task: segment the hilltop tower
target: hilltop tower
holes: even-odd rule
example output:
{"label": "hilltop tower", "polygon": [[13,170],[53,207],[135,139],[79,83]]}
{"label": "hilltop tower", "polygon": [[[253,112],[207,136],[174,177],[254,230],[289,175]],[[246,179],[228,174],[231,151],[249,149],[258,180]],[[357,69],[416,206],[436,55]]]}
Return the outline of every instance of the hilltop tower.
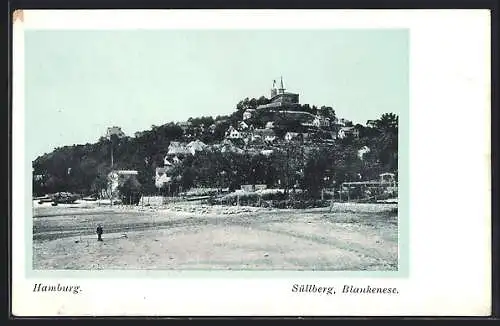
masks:
{"label": "hilltop tower", "polygon": [[277,95],[276,80],[273,80],[273,84],[271,90],[271,98],[275,97]]}
{"label": "hilltop tower", "polygon": [[273,79],[273,84],[271,90],[271,94],[270,103],[258,105],[256,109],[258,110],[263,109],[270,109],[275,111],[284,110],[294,110],[296,111],[300,109],[299,98],[299,94],[289,92],[285,92],[286,88],[285,90],[282,75],[280,79],[279,85],[277,85],[277,81]]}
{"label": "hilltop tower", "polygon": [[284,88],[282,76],[281,75],[280,83],[279,94],[284,94],[285,88]]}

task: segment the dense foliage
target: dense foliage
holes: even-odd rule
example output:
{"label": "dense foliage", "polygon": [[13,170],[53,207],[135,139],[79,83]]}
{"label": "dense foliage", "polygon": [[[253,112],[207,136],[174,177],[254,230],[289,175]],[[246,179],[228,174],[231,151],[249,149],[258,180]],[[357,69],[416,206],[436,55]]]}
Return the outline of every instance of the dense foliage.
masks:
{"label": "dense foliage", "polygon": [[[246,152],[242,154],[217,150],[207,150],[185,158],[183,162],[175,168],[173,182],[161,192],[175,193],[194,187],[227,187],[237,189],[244,184],[264,184],[274,188],[283,188],[287,192],[296,188],[304,189],[309,196],[317,198],[324,187],[331,187],[344,181],[377,179],[379,174],[385,172],[397,172],[398,152],[398,118],[394,113],[382,114],[372,127],[356,125],[360,137],[349,137],[325,144],[319,141],[325,138],[319,131],[310,142],[284,142],[269,148],[273,151],[265,155],[257,152]],[[239,102],[233,114],[225,116],[189,118],[189,125],[182,127],[178,124],[168,123],[137,134],[136,137],[108,138],[101,137],[96,143],[61,147],[36,159],[33,163],[33,192],[36,196],[63,191],[87,195],[96,194],[106,187],[106,177],[111,170],[111,155],[113,155],[113,169],[132,169],[138,171],[137,182],[127,183],[122,190],[131,198],[136,198],[138,193],[153,194],[158,192],[155,186],[155,168],[161,167],[171,141],[187,142],[198,139],[207,144],[217,144],[223,141],[225,133],[230,125],[235,126],[242,120],[245,111],[270,102],[266,97],[256,99],[245,99]],[[336,120],[335,111],[330,107],[318,107],[305,104],[301,106],[302,110]],[[256,128],[261,128],[275,117],[268,113],[256,111],[250,122]],[[300,131],[296,122],[280,120],[275,127],[276,134],[283,136],[286,131]],[[360,158],[358,150],[366,145],[370,150]]]}

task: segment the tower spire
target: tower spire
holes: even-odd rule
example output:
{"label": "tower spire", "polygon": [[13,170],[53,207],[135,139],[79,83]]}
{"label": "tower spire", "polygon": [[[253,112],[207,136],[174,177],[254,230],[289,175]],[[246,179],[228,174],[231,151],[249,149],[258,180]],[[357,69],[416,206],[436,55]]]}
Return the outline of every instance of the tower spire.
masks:
{"label": "tower spire", "polygon": [[281,75],[280,82],[280,86],[279,90],[281,94],[283,94],[285,90],[284,87],[283,83],[283,79]]}

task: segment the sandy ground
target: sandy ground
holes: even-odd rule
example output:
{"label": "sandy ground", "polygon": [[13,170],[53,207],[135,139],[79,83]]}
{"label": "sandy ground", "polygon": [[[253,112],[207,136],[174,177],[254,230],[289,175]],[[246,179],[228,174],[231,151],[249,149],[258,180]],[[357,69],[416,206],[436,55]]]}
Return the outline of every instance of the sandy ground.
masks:
{"label": "sandy ground", "polygon": [[[331,213],[328,208],[300,210],[283,210],[246,207],[234,207],[211,206],[194,203],[175,203],[161,209],[117,206],[97,207],[94,202],[53,207],[49,204],[35,205],[33,223],[33,269],[154,269],[295,270],[397,270],[398,241],[397,217],[394,204],[335,204]],[[104,228],[103,242],[98,242],[94,231],[99,222]]]}

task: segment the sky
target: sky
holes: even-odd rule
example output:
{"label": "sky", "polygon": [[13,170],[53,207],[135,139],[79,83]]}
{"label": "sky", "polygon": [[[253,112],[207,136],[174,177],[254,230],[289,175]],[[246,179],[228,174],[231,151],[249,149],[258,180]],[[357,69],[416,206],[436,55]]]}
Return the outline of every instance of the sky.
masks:
{"label": "sky", "polygon": [[25,32],[25,116],[26,140],[29,144],[28,156],[33,159],[60,146],[95,142],[106,133],[106,127],[119,126],[128,135],[170,122],[186,120],[190,117],[225,115],[234,111],[237,103],[246,97],[270,96],[271,83],[282,76],[286,90],[300,94],[300,103],[334,108],[338,117],[362,124],[387,112],[400,113],[409,109],[409,37],[406,29],[352,29],[348,30],[104,30],[73,30],[69,31],[33,30]]}

